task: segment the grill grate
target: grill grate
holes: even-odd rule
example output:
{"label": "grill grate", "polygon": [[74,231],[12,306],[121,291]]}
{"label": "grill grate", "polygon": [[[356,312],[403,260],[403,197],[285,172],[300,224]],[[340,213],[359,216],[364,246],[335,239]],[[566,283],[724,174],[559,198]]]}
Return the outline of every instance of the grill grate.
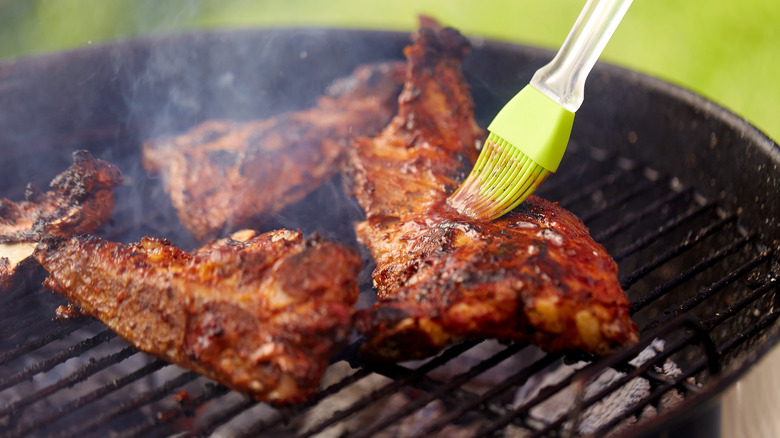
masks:
{"label": "grill grate", "polygon": [[[577,213],[620,264],[621,282],[633,304],[632,313],[643,335],[639,345],[597,362],[591,358],[546,354],[529,345],[470,342],[455,346],[429,360],[406,364],[367,365],[356,355],[359,340],[334,359],[326,384],[311,403],[280,409],[254,402],[200,376],[140,353],[97,322],[84,318],[60,322],[52,319],[55,308],[66,301],[41,287],[42,271],[0,299],[0,349],[0,437],[39,435],[66,437],[83,436],[202,436],[216,433],[234,436],[313,436],[323,432],[353,436],[425,436],[458,432],[476,436],[512,435],[547,436],[584,432],[611,434],[693,403],[724,373],[729,373],[777,322],[778,287],[772,271],[776,258],[765,245],[740,223],[738,215],[699,195],[697,191],[640,164],[573,144],[560,173],[543,186],[540,194]],[[148,233],[168,237],[184,247],[194,244],[178,226],[174,215],[157,183],[139,170],[129,175],[139,189],[123,188],[113,222],[101,231],[108,240],[133,241]],[[588,416],[605,400],[638,384],[646,385],[643,395],[616,414],[595,420]],[[569,393],[574,401],[556,415],[542,417],[536,412],[562,396]],[[634,360],[658,338],[665,344],[641,364]],[[618,373],[610,382],[594,389],[589,383],[602,378],[607,371]],[[562,368],[568,371],[560,379],[542,384],[538,382]],[[158,200],[153,207],[139,207],[138,197]],[[517,395],[536,384],[536,391],[522,399]],[[581,359],[588,364],[565,368]],[[579,181],[593,181],[580,187]]]}

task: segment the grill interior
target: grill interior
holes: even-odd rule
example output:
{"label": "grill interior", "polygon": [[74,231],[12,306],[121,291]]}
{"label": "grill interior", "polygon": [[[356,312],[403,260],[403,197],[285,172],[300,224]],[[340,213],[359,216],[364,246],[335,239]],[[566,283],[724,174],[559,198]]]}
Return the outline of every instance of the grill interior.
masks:
{"label": "grill interior", "polygon": [[[646,137],[636,123],[614,128],[615,138],[590,134],[599,126],[586,117],[576,131],[560,171],[541,187],[539,194],[576,213],[619,264],[622,284],[632,302],[633,317],[642,331],[639,345],[601,360],[571,355],[545,354],[531,345],[473,341],[458,345],[429,360],[398,364],[366,364],[357,353],[360,338],[334,359],[322,388],[311,403],[278,409],[249,399],[207,379],[139,352],[96,321],[86,317],[55,321],[54,310],[66,301],[40,285],[46,274],[39,267],[0,295],[0,435],[8,437],[37,436],[258,436],[431,436],[434,432],[449,436],[549,436],[621,433],[634,437],[713,397],[776,342],[778,329],[778,260],[771,233],[744,211],[758,208],[748,198],[735,203],[690,175],[634,152]],[[156,97],[165,88],[154,81],[142,82],[138,93],[156,96],[147,103],[129,99],[123,80],[122,85],[100,89],[101,101],[95,114],[75,122],[58,109],[50,117],[63,119],[51,141],[5,133],[0,148],[11,152],[1,196],[20,200],[29,180],[41,187],[68,164],[71,150],[83,147],[121,167],[127,183],[117,191],[117,205],[110,222],[97,233],[110,240],[130,242],[149,235],[168,238],[188,250],[196,244],[181,226],[158,180],[148,177],[140,166],[137,143],[151,133],[181,130],[215,114],[227,118],[233,106],[223,102],[191,113],[159,104],[160,113],[143,112],[171,95]],[[357,205],[342,194],[336,180],[281,213],[266,228],[284,226],[319,232],[332,239],[353,242],[352,223],[361,217]],[[548,53],[512,48],[521,68],[510,78],[500,79],[480,73],[479,59],[509,46],[477,46],[476,61],[466,65],[482,124],[506,98],[517,77],[529,76]],[[339,33],[323,48],[320,32],[275,39],[282,52],[309,50],[325,60],[343,44],[342,38],[365,41],[366,35]],[[407,36],[376,34],[357,56],[363,60],[399,57]],[[105,51],[113,58],[130,52],[138,71],[106,73],[107,77],[143,77],[150,69],[145,62],[161,55],[140,42]],[[325,73],[305,87],[275,83],[269,86],[294,89],[298,107],[309,105],[331,76],[350,71],[354,63]],[[238,37],[250,48],[268,34],[208,35],[194,43],[213,47]],[[360,305],[371,303],[370,262],[366,256]],[[262,118],[283,101],[275,95],[248,114]],[[614,70],[601,68],[601,82],[616,88]],[[97,51],[71,53],[69,65],[81,58],[95,57]],[[29,158],[48,148],[53,152],[30,165]],[[163,50],[193,41],[173,38]],[[671,148],[711,146],[673,144],[680,139],[668,138]],[[56,56],[40,62],[57,68]],[[60,89],[58,100],[68,100],[68,89]],[[260,60],[245,68],[263,71]],[[594,85],[596,97],[605,85]]]}

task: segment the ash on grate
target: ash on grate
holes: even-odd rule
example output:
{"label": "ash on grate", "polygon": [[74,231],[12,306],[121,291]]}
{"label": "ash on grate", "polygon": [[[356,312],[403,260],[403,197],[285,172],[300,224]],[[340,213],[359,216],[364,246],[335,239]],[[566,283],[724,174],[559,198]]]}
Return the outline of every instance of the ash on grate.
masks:
{"label": "ash on grate", "polygon": [[[374,399],[351,416],[316,434],[317,437],[338,437],[351,433],[355,433],[382,423],[402,409],[428,394],[410,385],[404,385],[383,398]],[[376,374],[371,374],[321,401],[305,415],[299,426],[299,432],[304,434],[343,410],[350,408],[365,397],[393,383],[392,379]],[[473,396],[481,394],[500,384],[514,374],[540,358],[545,353],[530,345],[461,385],[457,389]],[[423,406],[372,435],[376,437],[417,437],[453,407],[435,398]],[[427,373],[426,378],[445,384],[454,378],[467,372],[473,367],[508,348],[508,346],[495,341],[484,341]],[[487,418],[479,413],[469,412],[436,432],[436,436],[459,437],[470,437],[486,424]],[[355,372],[346,362],[339,362],[330,367],[323,381],[324,388]],[[425,364],[426,360],[402,363],[405,368],[414,369]],[[511,403],[513,395],[509,393],[505,403]]]}
{"label": "ash on grate", "polygon": [[[650,383],[646,378],[636,377],[614,390],[601,400],[583,411],[580,416],[577,428],[578,434],[591,434],[632,409],[651,395],[652,388]],[[529,422],[542,428],[568,415],[574,408],[580,390],[576,383],[572,383],[549,398],[531,409]],[[582,361],[568,366],[559,361],[549,367],[544,371],[531,377],[525,385],[519,388],[515,396],[514,406],[518,407],[530,402],[545,388],[555,385],[567,378],[588,364]],[[588,399],[625,376],[622,372],[607,368],[582,389],[582,399]],[[651,360],[664,350],[664,341],[656,339],[629,363],[636,367],[640,366]],[[614,432],[656,415],[658,409],[651,404],[643,408],[638,416],[631,416],[616,427]],[[661,367],[654,367],[655,371],[671,378],[678,377],[681,373],[680,368],[668,358]],[[660,399],[660,409],[671,407],[681,402],[684,396],[673,389]],[[572,425],[568,421],[566,428]]]}

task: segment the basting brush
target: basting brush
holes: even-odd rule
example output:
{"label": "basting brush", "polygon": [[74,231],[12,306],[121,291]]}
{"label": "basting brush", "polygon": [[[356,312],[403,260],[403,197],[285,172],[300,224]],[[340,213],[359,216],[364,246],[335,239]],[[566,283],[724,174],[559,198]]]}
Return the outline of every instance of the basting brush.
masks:
{"label": "basting brush", "polygon": [[561,48],[551,62],[536,71],[529,84],[505,105],[488,127],[489,135],[473,169],[464,182],[448,199],[449,204],[462,213],[480,219],[495,219],[510,211],[529,197],[549,175],[557,170],[568,143],[575,113],[583,101],[585,80],[633,0],[588,0]]}

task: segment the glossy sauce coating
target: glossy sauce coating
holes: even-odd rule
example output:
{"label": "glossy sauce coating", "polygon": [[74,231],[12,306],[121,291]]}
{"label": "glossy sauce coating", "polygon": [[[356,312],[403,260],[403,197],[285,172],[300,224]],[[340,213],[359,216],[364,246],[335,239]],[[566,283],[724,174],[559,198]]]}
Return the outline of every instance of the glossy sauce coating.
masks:
{"label": "glossy sauce coating", "polygon": [[97,318],[137,348],[210,377],[225,385],[258,399],[278,404],[301,402],[313,395],[331,356],[345,345],[352,327],[353,306],[358,296],[356,277],[360,269],[360,258],[353,249],[313,237],[305,238],[298,231],[278,230],[257,236],[254,232],[244,231],[189,253],[163,239],[145,238],[138,243],[125,245],[92,237],[47,238],[38,247],[35,256],[49,273],[46,285],[78,305],[84,312]]}
{"label": "glossy sauce coating", "polygon": [[406,52],[409,62],[406,84],[399,100],[399,113],[378,137],[357,141],[348,158],[348,186],[366,212],[366,220],[355,227],[359,238],[370,250],[378,265],[373,274],[379,302],[356,316],[358,329],[368,337],[361,353],[373,360],[405,360],[426,357],[459,340],[472,339],[528,340],[548,351],[575,349],[601,355],[637,340],[637,330],[628,313],[629,304],[617,278],[617,266],[602,246],[593,241],[582,221],[557,205],[534,196],[511,213],[494,222],[479,221],[459,214],[444,202],[469,171],[478,152],[475,147],[485,135],[474,123],[470,91],[460,71],[460,61],[468,52],[468,42],[452,29],[442,28],[432,21],[425,21]]}

